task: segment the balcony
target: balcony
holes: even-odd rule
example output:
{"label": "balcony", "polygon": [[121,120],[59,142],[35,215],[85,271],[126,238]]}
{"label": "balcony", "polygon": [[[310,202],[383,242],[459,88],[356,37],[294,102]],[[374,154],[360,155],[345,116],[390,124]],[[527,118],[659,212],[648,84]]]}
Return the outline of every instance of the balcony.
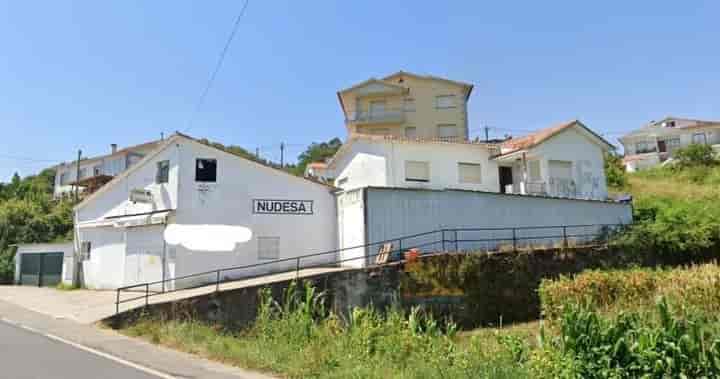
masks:
{"label": "balcony", "polygon": [[373,110],[369,111],[365,110],[357,111],[349,111],[345,121],[348,124],[362,125],[373,124],[386,124],[393,123],[397,124],[405,122],[405,111],[402,109],[387,109],[383,110]]}

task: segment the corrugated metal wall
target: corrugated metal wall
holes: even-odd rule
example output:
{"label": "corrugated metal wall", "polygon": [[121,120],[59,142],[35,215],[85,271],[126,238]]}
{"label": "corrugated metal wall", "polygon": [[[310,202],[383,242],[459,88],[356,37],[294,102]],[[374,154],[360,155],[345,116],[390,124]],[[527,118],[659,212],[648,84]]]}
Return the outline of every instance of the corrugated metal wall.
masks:
{"label": "corrugated metal wall", "polygon": [[[454,190],[439,191],[383,188],[367,188],[367,242],[373,242],[446,228],[505,228],[596,224],[627,224],[632,222],[632,206],[627,204],[594,201],[511,195]],[[540,243],[550,245],[562,239],[548,238],[564,234],[562,228],[516,230],[518,238],[527,243]],[[495,239],[494,243],[484,243],[496,246],[502,242],[512,241],[512,230],[464,232],[458,238],[462,240],[476,240]],[[404,242],[404,247],[420,245],[441,239],[439,234],[419,237],[414,240]],[[580,236],[599,232],[599,227],[567,229],[567,234]],[[483,248],[477,244],[461,244],[460,249],[470,249]],[[446,236],[447,240],[456,236]]]}

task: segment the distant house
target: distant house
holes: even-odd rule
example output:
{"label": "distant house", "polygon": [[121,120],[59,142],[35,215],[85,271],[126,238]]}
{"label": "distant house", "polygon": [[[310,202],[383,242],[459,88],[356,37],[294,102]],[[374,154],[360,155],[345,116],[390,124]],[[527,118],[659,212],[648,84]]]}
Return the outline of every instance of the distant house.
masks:
{"label": "distant house", "polygon": [[620,138],[620,142],[623,144],[625,152],[624,162],[627,172],[633,172],[638,171],[659,165],[673,157],[674,150],[693,144],[702,144],[713,145],[716,150],[720,150],[720,121],[706,121],[672,117],[668,117],[660,121],[654,121]]}
{"label": "distant house", "polygon": [[77,161],[64,162],[54,167],[56,173],[54,187],[54,194],[56,198],[73,193],[77,185],[81,193],[92,193],[114,177],[131,167],[159,145],[160,141],[153,141],[129,147],[118,150],[117,144],[111,144],[110,154],[89,158],[81,159],[78,173]]}

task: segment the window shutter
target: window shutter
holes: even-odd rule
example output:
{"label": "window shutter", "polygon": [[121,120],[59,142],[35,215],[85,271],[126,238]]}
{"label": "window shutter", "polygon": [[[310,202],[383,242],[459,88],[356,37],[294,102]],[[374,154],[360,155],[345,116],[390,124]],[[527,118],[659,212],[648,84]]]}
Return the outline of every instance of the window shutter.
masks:
{"label": "window shutter", "polygon": [[459,183],[474,183],[478,184],[482,182],[481,168],[481,164],[469,163],[458,163],[459,177]]}
{"label": "window shutter", "polygon": [[429,171],[429,163],[420,161],[406,161],[405,164],[406,181],[411,181],[428,182],[430,178]]}

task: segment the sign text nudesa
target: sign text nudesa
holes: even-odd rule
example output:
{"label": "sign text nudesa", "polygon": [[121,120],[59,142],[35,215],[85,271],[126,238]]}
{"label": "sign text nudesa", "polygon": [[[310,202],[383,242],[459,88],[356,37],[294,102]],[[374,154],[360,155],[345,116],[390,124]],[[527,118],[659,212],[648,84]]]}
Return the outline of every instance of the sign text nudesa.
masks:
{"label": "sign text nudesa", "polygon": [[313,200],[289,200],[267,199],[253,199],[253,213],[260,214],[279,214],[302,215],[313,215]]}

